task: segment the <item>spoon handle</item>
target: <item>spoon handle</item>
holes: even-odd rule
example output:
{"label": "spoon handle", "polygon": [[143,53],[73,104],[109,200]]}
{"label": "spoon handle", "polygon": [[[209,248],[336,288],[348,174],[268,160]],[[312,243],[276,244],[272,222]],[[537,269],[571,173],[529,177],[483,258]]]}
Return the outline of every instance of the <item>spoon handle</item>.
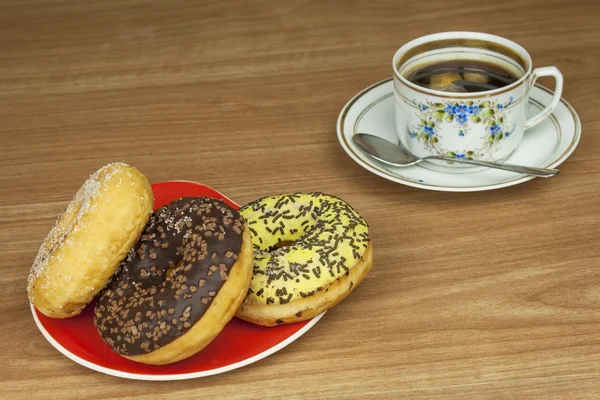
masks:
{"label": "spoon handle", "polygon": [[469,159],[459,159],[447,156],[440,156],[434,155],[425,157],[422,159],[432,159],[441,160],[458,163],[482,166],[498,169],[514,172],[541,177],[545,177],[545,178],[554,176],[560,172],[556,169],[539,168],[494,162]]}

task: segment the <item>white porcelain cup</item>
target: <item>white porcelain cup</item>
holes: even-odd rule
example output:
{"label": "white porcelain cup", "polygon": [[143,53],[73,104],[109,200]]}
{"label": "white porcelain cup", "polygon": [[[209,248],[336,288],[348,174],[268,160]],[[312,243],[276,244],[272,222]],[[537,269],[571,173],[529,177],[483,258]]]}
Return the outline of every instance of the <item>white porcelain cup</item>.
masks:
{"label": "white porcelain cup", "polygon": [[[489,34],[469,32],[447,32],[420,37],[402,46],[393,57],[396,128],[401,143],[415,156],[424,157],[433,154],[446,155],[457,158],[469,158],[490,161],[504,160],[518,147],[527,129],[541,122],[550,115],[560,100],[562,92],[563,78],[557,67],[543,67],[532,70],[531,57],[523,47],[507,39]],[[520,79],[506,86],[486,91],[458,93],[427,88],[411,82],[404,77],[423,66],[458,59],[476,60],[497,65]],[[538,78],[544,76],[553,76],[556,82],[553,98],[546,108],[529,119],[525,115],[530,91]]]}

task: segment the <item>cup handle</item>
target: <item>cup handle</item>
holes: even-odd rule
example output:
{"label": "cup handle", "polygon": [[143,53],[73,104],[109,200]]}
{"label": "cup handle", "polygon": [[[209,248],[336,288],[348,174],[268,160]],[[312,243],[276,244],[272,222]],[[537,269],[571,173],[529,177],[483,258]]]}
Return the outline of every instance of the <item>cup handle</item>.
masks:
{"label": "cup handle", "polygon": [[531,128],[541,122],[549,116],[550,116],[553,111],[561,99],[563,84],[563,77],[559,70],[553,66],[548,67],[535,68],[532,74],[530,86],[530,91],[539,77],[548,76],[554,77],[556,82],[554,93],[551,101],[549,105],[545,107],[542,111],[527,120],[525,125],[525,129]]}

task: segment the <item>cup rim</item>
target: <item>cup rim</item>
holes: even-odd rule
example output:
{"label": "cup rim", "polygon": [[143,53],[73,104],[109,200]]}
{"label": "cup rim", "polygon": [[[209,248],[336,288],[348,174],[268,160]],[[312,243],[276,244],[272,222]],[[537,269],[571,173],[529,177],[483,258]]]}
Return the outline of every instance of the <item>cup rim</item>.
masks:
{"label": "cup rim", "polygon": [[[488,33],[465,31],[448,31],[421,36],[406,43],[397,50],[394,55],[392,61],[392,65],[395,77],[402,83],[415,91],[439,97],[454,98],[479,98],[503,93],[511,90],[523,84],[529,77],[532,71],[532,60],[530,55],[522,46],[515,42],[506,38]],[[523,57],[527,65],[526,72],[521,78],[507,86],[491,90],[469,93],[453,93],[430,89],[419,86],[409,81],[400,74],[398,70],[397,61],[401,55],[417,45],[445,39],[478,39],[507,46],[518,53]]]}

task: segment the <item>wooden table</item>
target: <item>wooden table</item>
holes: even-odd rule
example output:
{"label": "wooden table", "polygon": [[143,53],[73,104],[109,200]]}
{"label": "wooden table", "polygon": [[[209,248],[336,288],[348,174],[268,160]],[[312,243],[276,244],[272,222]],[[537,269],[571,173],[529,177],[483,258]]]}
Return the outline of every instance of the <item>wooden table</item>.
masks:
{"label": "wooden table", "polygon": [[[1,322],[0,399],[49,399],[306,398],[579,399],[600,397],[600,202],[600,70],[598,66],[600,3],[596,1],[530,0],[467,3],[459,0],[397,1],[143,1],[5,0],[0,3],[0,307]],[[25,293],[26,277],[38,247],[58,215],[89,173],[116,159],[138,166],[154,182],[184,178],[214,186],[242,204],[263,195],[294,191],[326,191],[348,200],[370,223],[376,263],[364,283],[307,334],[281,352],[248,367],[214,377],[181,382],[153,383],[123,380],[88,370],[63,357],[44,339],[33,323]],[[484,31],[509,37],[528,48],[537,66],[557,65],[565,76],[564,96],[576,108],[582,120],[583,136],[578,149],[561,168],[561,175],[550,180],[537,179],[518,186],[490,192],[457,194],[426,191],[394,184],[366,172],[343,153],[336,139],[335,122],[340,108],[355,92],[391,74],[391,54],[403,43],[422,34],[448,30]]]}

